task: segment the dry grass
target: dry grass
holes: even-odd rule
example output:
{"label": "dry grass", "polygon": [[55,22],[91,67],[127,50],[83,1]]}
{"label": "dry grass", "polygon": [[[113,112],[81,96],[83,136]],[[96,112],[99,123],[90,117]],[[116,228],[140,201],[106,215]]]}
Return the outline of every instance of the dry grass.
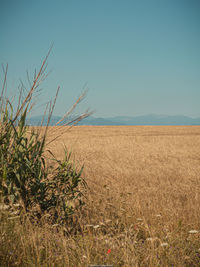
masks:
{"label": "dry grass", "polygon": [[[91,264],[112,264],[118,266],[200,266],[200,126],[109,126],[105,127],[97,126],[76,126],[50,145],[52,151],[58,158],[62,159],[63,143],[73,151],[77,163],[85,165],[84,174],[90,189],[87,196],[87,204],[82,214],[76,215],[74,219],[79,223],[81,230],[79,235],[65,237],[65,230],[51,229],[47,224],[41,229],[31,225],[22,226],[16,222],[12,224],[4,216],[2,220],[1,233],[1,248],[0,261],[8,263],[8,266],[87,266]],[[49,139],[63,131],[62,127],[49,127]],[[190,232],[192,230],[197,230],[198,232]],[[107,254],[108,249],[112,250]]]}

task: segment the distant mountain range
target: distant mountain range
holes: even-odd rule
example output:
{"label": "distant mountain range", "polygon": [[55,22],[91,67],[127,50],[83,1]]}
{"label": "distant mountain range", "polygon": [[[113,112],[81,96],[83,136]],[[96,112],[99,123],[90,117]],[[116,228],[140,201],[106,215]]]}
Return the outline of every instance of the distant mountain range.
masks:
{"label": "distant mountain range", "polygon": [[[78,125],[100,125],[104,126],[109,125],[159,125],[200,125],[200,118],[193,118],[185,116],[181,116],[155,115],[147,115],[143,116],[137,116],[133,117],[125,116],[121,116],[106,118],[98,118],[91,116],[79,122]],[[40,126],[42,121],[43,116],[35,116],[28,119],[27,120],[27,125],[36,126]],[[57,116],[52,116],[51,120],[49,125],[51,126],[56,124],[61,118],[62,117]],[[48,117],[46,115],[44,119],[43,125],[46,125]],[[68,121],[66,119],[65,122],[58,125],[62,125]]]}

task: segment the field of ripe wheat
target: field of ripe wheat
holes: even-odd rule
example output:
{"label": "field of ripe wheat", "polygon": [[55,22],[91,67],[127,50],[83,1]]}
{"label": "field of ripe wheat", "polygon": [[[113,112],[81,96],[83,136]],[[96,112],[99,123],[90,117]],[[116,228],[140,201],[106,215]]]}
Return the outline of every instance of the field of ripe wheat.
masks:
{"label": "field of ripe wheat", "polygon": [[[80,225],[80,232],[73,237],[65,236],[64,232],[57,230],[52,233],[47,226],[42,229],[31,228],[18,230],[21,234],[21,239],[16,242],[21,248],[21,255],[36,266],[85,266],[97,264],[109,264],[115,266],[200,266],[200,126],[76,126],[71,129],[59,139],[49,145],[56,158],[62,158],[64,145],[73,152],[73,157],[78,167],[84,165],[83,175],[89,187],[86,197],[86,205],[75,219]],[[64,131],[64,127],[49,127],[49,140]]]}
{"label": "field of ripe wheat", "polygon": [[[131,266],[139,264],[134,255],[142,259],[140,265],[153,266],[162,265],[162,253],[171,259],[174,266],[196,264],[189,261],[196,259],[200,264],[200,233],[192,234],[192,230],[200,231],[200,126],[194,126],[122,126],[110,126],[104,127],[96,126],[79,126],[72,129],[53,145],[52,149],[58,157],[62,155],[62,142],[74,152],[75,159],[80,165],[84,164],[84,175],[91,191],[88,200],[90,208],[87,224],[97,226],[97,232],[102,228],[109,228],[106,222],[110,220],[111,228],[115,228],[112,242],[109,246],[115,259],[120,254],[125,260],[123,264]],[[137,251],[138,242],[143,242],[145,250],[138,256]],[[199,245],[195,247],[189,242],[194,239]],[[99,252],[99,245],[95,244],[94,249]],[[124,234],[121,242],[117,238]],[[163,265],[171,263],[166,261]],[[194,259],[190,259],[192,253]],[[102,237],[106,242],[106,237]],[[62,131],[62,128],[56,130]],[[109,231],[105,232],[109,235]]]}

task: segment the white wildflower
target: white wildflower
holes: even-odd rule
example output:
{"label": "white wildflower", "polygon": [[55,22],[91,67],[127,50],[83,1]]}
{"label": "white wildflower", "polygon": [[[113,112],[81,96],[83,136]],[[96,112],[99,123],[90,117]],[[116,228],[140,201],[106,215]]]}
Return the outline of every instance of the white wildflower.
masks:
{"label": "white wildflower", "polygon": [[166,247],[170,245],[166,242],[162,243],[161,242],[161,247]]}
{"label": "white wildflower", "polygon": [[52,225],[52,227],[58,227],[59,225],[60,224],[56,224]]}
{"label": "white wildflower", "polygon": [[10,206],[5,204],[0,204],[0,210],[9,210]]}
{"label": "white wildflower", "polygon": [[20,207],[21,207],[21,205],[17,203],[12,205],[17,208]]}
{"label": "white wildflower", "polygon": [[189,233],[191,234],[195,234],[199,232],[200,231],[194,230],[190,230]]}
{"label": "white wildflower", "polygon": [[7,219],[11,220],[14,220],[20,218],[20,216],[16,216],[14,217],[10,217]]}
{"label": "white wildflower", "polygon": [[9,214],[13,216],[19,215],[19,211],[15,211],[11,213]]}
{"label": "white wildflower", "polygon": [[93,226],[94,229],[96,229],[100,227],[100,225],[97,225]]}

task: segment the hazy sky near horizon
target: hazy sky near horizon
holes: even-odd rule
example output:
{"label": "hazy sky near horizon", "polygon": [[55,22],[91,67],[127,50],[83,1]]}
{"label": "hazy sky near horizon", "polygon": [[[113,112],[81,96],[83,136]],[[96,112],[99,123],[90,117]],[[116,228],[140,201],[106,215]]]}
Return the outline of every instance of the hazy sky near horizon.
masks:
{"label": "hazy sky near horizon", "polygon": [[[17,86],[21,78],[27,85],[26,70],[31,74],[38,68],[52,43],[53,49],[48,61],[48,69],[52,71],[43,85],[44,90],[39,103],[44,104],[49,98],[54,98],[58,84],[61,88],[54,114],[61,115],[70,107],[81,93],[86,82],[89,90],[86,98],[77,111],[83,110],[88,107],[96,111],[95,116],[107,117],[123,115],[132,116],[150,114],[185,115],[196,117],[200,116],[200,0],[194,0],[78,0],[59,0],[55,1],[47,0],[0,0],[0,63],[9,64],[8,79],[9,92],[17,92]],[[42,109],[36,108],[34,115],[40,114]]]}

